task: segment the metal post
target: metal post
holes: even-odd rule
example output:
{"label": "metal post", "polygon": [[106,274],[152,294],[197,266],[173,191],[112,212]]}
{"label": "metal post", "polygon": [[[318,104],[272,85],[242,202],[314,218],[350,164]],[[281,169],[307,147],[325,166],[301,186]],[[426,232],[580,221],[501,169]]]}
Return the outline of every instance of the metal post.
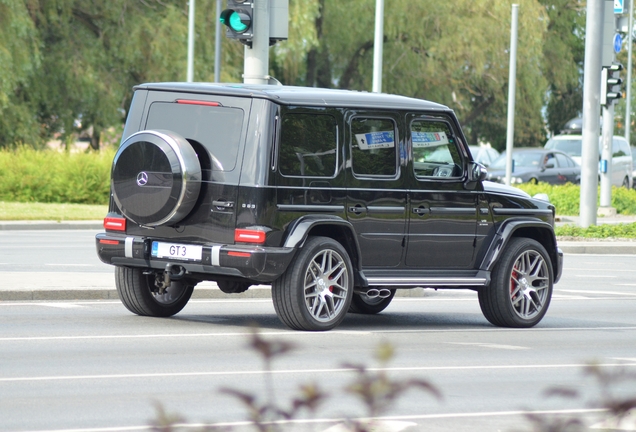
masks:
{"label": "metal post", "polygon": [[512,156],[514,137],[515,102],[516,90],[516,66],[517,48],[518,26],[518,18],[519,4],[512,4],[512,11],[511,35],[510,48],[509,73],[508,105],[507,126],[507,133],[506,148],[507,156],[505,185],[511,185],[513,157]]}
{"label": "metal post", "polygon": [[373,73],[372,92],[380,93],[382,90],[382,77],[383,55],[383,41],[384,37],[383,33],[384,17],[384,0],[376,0],[375,28],[374,45],[373,68]]}
{"label": "metal post", "polygon": [[603,25],[605,9],[604,0],[588,0],[586,12],[586,24],[583,102],[582,133],[582,169],[580,195],[580,227],[586,227],[596,224],[597,213],[596,208],[598,193],[598,156],[600,89],[603,30]]}
{"label": "metal post", "polygon": [[188,41],[187,64],[187,82],[193,82],[194,76],[194,43],[195,15],[195,0],[189,0],[189,9],[188,32]]}
{"label": "metal post", "polygon": [[631,128],[631,91],[632,69],[632,59],[633,37],[633,18],[634,0],[630,0],[628,26],[628,36],[627,40],[628,46],[628,60],[627,73],[626,96],[625,127],[625,138],[631,146],[630,138]]}
{"label": "metal post", "polygon": [[613,139],[614,123],[614,103],[610,101],[609,106],[604,106],[602,110],[602,138],[601,161],[601,165],[603,169],[600,175],[600,206],[597,211],[597,215],[615,215],[615,209],[611,208],[611,190],[612,168]]}
{"label": "metal post", "polygon": [[270,20],[269,16],[270,10],[270,0],[257,0],[253,2],[253,34],[252,47],[245,46],[244,54],[244,83],[249,84],[268,84],[269,80],[269,32]]}
{"label": "metal post", "polygon": [[215,49],[214,72],[214,78],[216,83],[220,82],[221,64],[221,58],[222,42],[221,35],[222,25],[220,21],[220,16],[222,9],[222,0],[216,0],[216,16],[215,39]]}

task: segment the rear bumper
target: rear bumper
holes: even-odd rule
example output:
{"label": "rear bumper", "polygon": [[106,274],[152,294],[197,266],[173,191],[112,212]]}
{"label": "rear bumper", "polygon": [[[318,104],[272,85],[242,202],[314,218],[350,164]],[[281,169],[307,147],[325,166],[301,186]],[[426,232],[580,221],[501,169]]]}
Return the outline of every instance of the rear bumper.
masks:
{"label": "rear bumper", "polygon": [[96,243],[97,255],[103,263],[119,266],[164,270],[167,264],[179,265],[195,278],[203,280],[212,280],[225,277],[238,277],[261,283],[269,283],[275,280],[283,274],[296,253],[296,248],[254,246],[250,245],[203,244],[202,260],[192,261],[151,257],[151,250],[152,241],[157,239],[110,233],[98,233],[96,237]]}

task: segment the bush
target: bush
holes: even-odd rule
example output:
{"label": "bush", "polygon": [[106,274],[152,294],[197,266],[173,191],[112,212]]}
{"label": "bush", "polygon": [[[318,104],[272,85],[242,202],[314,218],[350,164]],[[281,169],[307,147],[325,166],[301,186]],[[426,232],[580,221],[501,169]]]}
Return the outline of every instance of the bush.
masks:
{"label": "bush", "polygon": [[0,150],[0,201],[17,202],[64,203],[85,204],[107,204],[109,198],[110,176],[110,170],[115,150],[111,148],[99,152],[77,153],[60,152],[51,150],[35,150],[25,146],[10,150]]}
{"label": "bush", "polygon": [[[544,193],[548,195],[552,204],[555,205],[557,215],[578,215],[580,208],[580,186],[571,184],[561,185],[553,185],[545,183],[537,184],[524,184],[516,186],[525,191],[532,196],[538,193]],[[624,215],[632,215],[636,214],[636,190],[617,187],[612,187],[612,207],[616,208],[617,212]],[[600,198],[600,191],[598,195]]]}
{"label": "bush", "polygon": [[620,223],[622,224],[606,224],[594,225],[584,228],[573,225],[566,225],[555,228],[555,234],[558,236],[568,236],[588,238],[636,238],[636,223],[626,224]]}

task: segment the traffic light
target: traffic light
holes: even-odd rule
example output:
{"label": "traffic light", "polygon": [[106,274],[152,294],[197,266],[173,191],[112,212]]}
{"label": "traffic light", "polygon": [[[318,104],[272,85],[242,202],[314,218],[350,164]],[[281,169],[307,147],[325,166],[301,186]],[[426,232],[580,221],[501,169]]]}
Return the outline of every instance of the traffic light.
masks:
{"label": "traffic light", "polygon": [[220,22],[227,26],[226,37],[239,40],[250,47],[253,37],[253,3],[245,0],[227,0],[227,8],[220,13]]}
{"label": "traffic light", "polygon": [[621,87],[623,80],[620,76],[620,72],[623,68],[623,64],[617,63],[610,66],[604,66],[602,70],[601,83],[601,88],[600,101],[601,105],[609,105],[618,99],[622,98]]}

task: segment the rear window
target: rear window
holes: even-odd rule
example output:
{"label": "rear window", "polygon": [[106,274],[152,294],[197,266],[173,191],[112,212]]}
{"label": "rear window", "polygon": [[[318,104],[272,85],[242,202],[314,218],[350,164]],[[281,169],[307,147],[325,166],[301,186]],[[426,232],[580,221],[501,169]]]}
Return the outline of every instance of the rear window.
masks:
{"label": "rear window", "polygon": [[580,157],[582,150],[582,139],[557,139],[551,139],[546,143],[545,148],[556,150],[559,150],[571,156]]}
{"label": "rear window", "polygon": [[244,113],[241,109],[218,106],[190,105],[167,102],[156,102],[151,105],[147,120],[146,129],[163,130],[172,130],[190,141],[194,140],[203,145],[216,160],[214,165],[216,170],[225,171],[232,171],[236,165],[237,158]]}

